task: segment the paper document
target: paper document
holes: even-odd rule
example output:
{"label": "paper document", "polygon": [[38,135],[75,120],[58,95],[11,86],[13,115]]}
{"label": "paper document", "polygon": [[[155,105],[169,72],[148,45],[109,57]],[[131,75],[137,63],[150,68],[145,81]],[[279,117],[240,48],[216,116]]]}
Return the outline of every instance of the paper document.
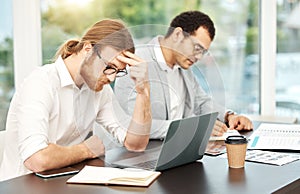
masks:
{"label": "paper document", "polygon": [[300,159],[300,154],[290,153],[275,152],[256,150],[248,150],[246,156],[246,161],[249,161],[263,163],[277,165],[281,166],[282,165],[295,161]]}
{"label": "paper document", "polygon": [[300,125],[290,124],[272,124],[262,123],[253,133],[249,138],[250,140],[248,144],[248,149],[257,149],[284,150],[300,150]]}
{"label": "paper document", "polygon": [[210,141],[224,140],[229,136],[236,135],[240,135],[240,133],[236,130],[229,130],[228,128],[227,132],[226,132],[221,136],[211,136],[209,140]]}
{"label": "paper document", "polygon": [[[281,166],[295,161],[300,160],[300,154],[298,153],[291,153],[275,152],[271,151],[253,150],[249,150],[246,152],[246,156],[245,160],[249,162],[254,162],[268,164],[276,165]],[[224,155],[217,156],[220,158],[227,158],[227,154],[222,154]]]}

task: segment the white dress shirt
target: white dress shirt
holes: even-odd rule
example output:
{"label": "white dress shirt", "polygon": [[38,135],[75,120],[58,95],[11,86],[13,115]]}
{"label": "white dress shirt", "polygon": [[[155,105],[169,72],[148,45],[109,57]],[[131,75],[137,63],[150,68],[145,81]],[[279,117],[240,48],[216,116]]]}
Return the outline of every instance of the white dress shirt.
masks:
{"label": "white dress shirt", "polygon": [[[168,83],[169,92],[170,96],[170,115],[169,120],[181,119],[183,118],[185,97],[186,97],[186,87],[185,87],[182,75],[180,73],[180,69],[181,67],[179,65],[175,64],[173,68],[169,67],[166,62],[163,55],[162,51],[160,47],[154,47],[154,53],[160,67],[165,71]],[[159,37],[155,40],[157,40],[156,44],[159,45]]]}
{"label": "white dress shirt", "polygon": [[3,180],[26,174],[31,172],[22,164],[26,159],[36,152],[46,147],[49,143],[53,143],[64,146],[68,146],[81,143],[93,129],[95,122],[99,123],[121,143],[123,143],[125,138],[130,119],[124,112],[116,101],[111,87],[106,84],[100,92],[93,92],[85,83],[80,89],[76,86],[69,73],[62,59],[60,57],[54,64],[50,64],[39,67],[26,78],[21,86],[12,99],[7,119],[5,145],[3,159],[0,169],[0,180]]}

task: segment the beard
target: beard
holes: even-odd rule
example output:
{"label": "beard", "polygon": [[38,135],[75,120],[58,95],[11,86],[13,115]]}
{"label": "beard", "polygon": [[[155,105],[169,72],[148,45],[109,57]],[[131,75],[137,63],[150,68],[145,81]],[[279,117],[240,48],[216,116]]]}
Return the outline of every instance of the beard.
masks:
{"label": "beard", "polygon": [[104,85],[107,84],[109,84],[111,81],[103,74],[98,77],[96,76],[94,72],[96,71],[91,68],[86,67],[82,68],[81,69],[80,74],[85,83],[87,84],[90,89],[97,92],[102,90]]}
{"label": "beard", "polygon": [[104,85],[109,84],[111,81],[104,75],[103,75],[99,77],[94,85],[94,89],[93,90],[97,92],[102,90]]}
{"label": "beard", "polygon": [[84,60],[81,66],[80,73],[81,76],[84,81],[88,86],[90,89],[97,92],[102,90],[104,85],[107,84],[109,84],[111,81],[103,74],[101,72],[99,77],[99,72],[103,71],[97,62],[95,62],[95,59],[98,57],[94,55],[88,55]]}

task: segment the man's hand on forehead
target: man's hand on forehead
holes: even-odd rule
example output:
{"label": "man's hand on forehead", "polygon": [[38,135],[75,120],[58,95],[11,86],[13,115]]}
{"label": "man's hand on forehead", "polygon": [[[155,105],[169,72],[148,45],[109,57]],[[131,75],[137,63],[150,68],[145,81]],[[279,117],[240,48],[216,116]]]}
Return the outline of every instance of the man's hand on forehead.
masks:
{"label": "man's hand on forehead", "polygon": [[147,64],[144,60],[140,58],[136,55],[128,51],[123,52],[123,54],[124,56],[121,55],[117,56],[117,59],[122,62],[129,65],[130,77],[134,80],[136,87],[137,94],[138,93],[143,93],[146,86],[147,87],[148,87],[146,83],[148,83],[148,68]]}
{"label": "man's hand on forehead", "polygon": [[134,54],[128,51],[125,51],[121,53],[124,55],[121,55],[117,56],[117,59],[122,62],[128,64],[129,66],[133,66],[137,65],[142,62],[145,62],[140,58],[138,57]]}

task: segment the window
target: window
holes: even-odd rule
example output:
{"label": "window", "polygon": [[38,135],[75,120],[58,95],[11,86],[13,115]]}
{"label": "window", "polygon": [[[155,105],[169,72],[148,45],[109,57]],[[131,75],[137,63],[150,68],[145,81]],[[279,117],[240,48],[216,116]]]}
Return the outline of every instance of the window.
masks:
{"label": "window", "polygon": [[[131,29],[134,34],[137,43],[145,42],[157,34],[165,34],[171,19],[176,15],[183,11],[194,9],[201,10],[209,15],[214,21],[216,28],[216,37],[210,50],[215,59],[219,73],[220,81],[217,85],[222,85],[224,88],[218,86],[214,89],[216,94],[227,92],[221,96],[226,97],[225,106],[241,113],[259,114],[259,68],[258,63],[255,63],[255,58],[258,54],[258,26],[259,0],[232,0],[220,1],[204,0],[200,1],[194,0],[189,1],[179,0],[175,4],[170,1],[159,1],[151,0],[147,1],[131,0],[83,1],[86,3],[66,0],[62,1],[54,0],[44,0],[42,3],[42,23],[43,63],[47,63],[53,56],[58,46],[64,42],[69,37],[80,37],[85,28],[101,18],[122,18]],[[206,70],[204,66],[199,64],[198,68],[202,73]],[[68,17],[68,21],[64,20]]]}
{"label": "window", "polygon": [[205,0],[207,1],[201,1],[202,5],[200,10],[204,10],[214,21],[216,28],[216,36],[214,41],[211,46],[211,50],[215,58],[215,60],[219,68],[224,87],[225,87],[225,106],[239,113],[250,114],[259,114],[260,107],[259,106],[259,64],[252,59],[259,55],[259,46],[258,42],[259,34],[259,28],[258,24],[259,18],[259,0],[241,0],[211,1]]}
{"label": "window", "polygon": [[[225,91],[226,107],[241,113],[252,114],[259,114],[262,107],[269,103],[273,106],[276,102],[276,114],[283,116],[296,116],[300,118],[298,109],[300,108],[298,99],[300,82],[297,76],[299,70],[299,22],[297,14],[299,14],[299,0],[273,0],[268,3],[273,5],[277,2],[277,46],[276,69],[276,100],[266,99],[261,102],[260,84],[259,33],[259,11],[262,1],[258,0],[227,0],[223,1],[211,0],[189,0],[179,0],[174,5],[170,0],[164,1],[148,0],[150,1],[126,0],[121,1],[115,0],[105,0],[101,1],[91,0],[82,1],[60,0],[36,0],[31,3],[36,7],[41,5],[42,32],[35,26],[28,32],[29,36],[35,32],[42,35],[42,41],[31,45],[37,50],[31,49],[36,55],[34,65],[38,64],[41,57],[38,53],[41,49],[37,47],[42,43],[42,64],[50,62],[58,46],[69,38],[80,37],[87,27],[101,18],[122,18],[133,31],[136,41],[145,41],[145,37],[149,38],[157,34],[164,34],[170,21],[174,16],[183,11],[193,9],[201,10],[208,14],[213,20],[217,29],[215,39],[210,49],[214,57]],[[4,0],[0,8],[1,19],[0,24],[0,105],[0,129],[4,128],[7,111],[14,89],[14,67],[18,72],[21,68],[15,60],[13,64],[12,9],[12,0]],[[16,48],[21,48],[25,44],[15,41]],[[30,54],[16,57],[16,59],[23,58]],[[137,26],[145,25],[139,30]],[[15,79],[19,81],[19,73]],[[25,14],[22,18],[31,16]],[[26,66],[33,63],[30,60]],[[273,18],[268,18],[269,23]],[[203,67],[199,64],[199,70]],[[271,108],[271,114],[275,113]],[[262,10],[264,14],[267,10]],[[26,71],[23,67],[21,71]],[[32,21],[31,17],[28,21]],[[261,75],[265,77],[269,75]]]}
{"label": "window", "polygon": [[2,0],[0,8],[0,18],[1,16],[0,24],[0,103],[0,131],[5,129],[6,118],[8,109],[12,96],[14,92],[14,85],[13,52],[13,38],[12,33],[13,28],[12,23],[13,25],[12,18],[12,0]]}
{"label": "window", "polygon": [[277,47],[276,70],[276,114],[283,116],[290,116],[297,117],[299,122],[300,116],[300,81],[299,77],[300,71],[300,6],[300,0],[277,0]]}

